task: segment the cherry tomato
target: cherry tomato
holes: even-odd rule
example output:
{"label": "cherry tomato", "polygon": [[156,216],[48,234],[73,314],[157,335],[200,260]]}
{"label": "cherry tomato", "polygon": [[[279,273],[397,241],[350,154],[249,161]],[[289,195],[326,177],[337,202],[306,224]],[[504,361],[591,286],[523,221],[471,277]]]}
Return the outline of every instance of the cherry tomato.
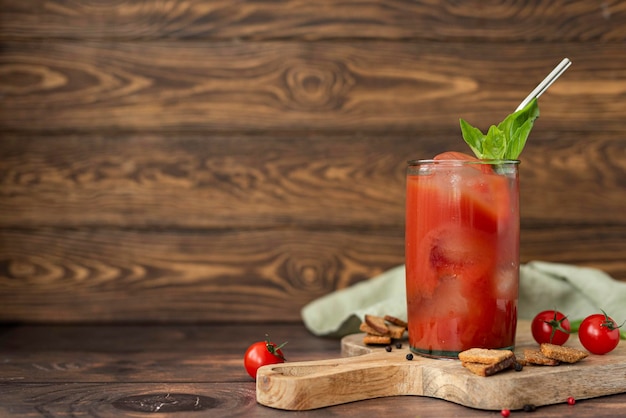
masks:
{"label": "cherry tomato", "polygon": [[605,354],[611,351],[618,345],[620,337],[619,330],[620,326],[604,312],[601,314],[593,314],[584,319],[580,325],[578,332],[581,344],[590,352],[594,354]]}
{"label": "cherry tomato", "polygon": [[281,350],[281,348],[285,346],[286,342],[278,346],[270,341],[268,335],[266,335],[266,340],[262,341],[256,342],[249,346],[244,356],[244,365],[247,372],[252,378],[256,379],[257,370],[262,366],[272,364],[277,364],[285,362],[285,358]]}
{"label": "cherry tomato", "polygon": [[568,340],[570,331],[570,323],[566,316],[560,312],[555,310],[545,310],[536,315],[531,324],[531,331],[534,338],[538,344],[549,343],[557,345],[562,345]]}

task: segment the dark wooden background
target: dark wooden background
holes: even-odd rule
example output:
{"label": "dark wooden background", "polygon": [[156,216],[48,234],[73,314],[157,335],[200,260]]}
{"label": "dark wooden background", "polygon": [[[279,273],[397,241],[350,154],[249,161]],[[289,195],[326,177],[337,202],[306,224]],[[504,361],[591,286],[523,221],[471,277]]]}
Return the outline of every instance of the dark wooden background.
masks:
{"label": "dark wooden background", "polygon": [[626,1],[564,1],[306,0],[124,1],[0,0],[0,321],[37,322],[300,321],[299,309],[314,298],[373,276],[403,262],[404,172],[407,159],[430,157],[444,150],[466,151],[458,126],[459,116],[484,129],[510,112],[564,56],[574,64],[540,100],[541,116],[522,155],[521,176],[522,223],[521,261],[536,259],[597,267],[626,282]]}

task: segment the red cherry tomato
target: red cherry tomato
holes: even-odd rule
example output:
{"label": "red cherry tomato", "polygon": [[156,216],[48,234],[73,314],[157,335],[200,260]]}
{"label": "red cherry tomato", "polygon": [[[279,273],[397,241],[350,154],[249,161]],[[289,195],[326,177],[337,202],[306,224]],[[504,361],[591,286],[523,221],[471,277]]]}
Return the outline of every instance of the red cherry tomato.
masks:
{"label": "red cherry tomato", "polygon": [[590,352],[594,354],[605,354],[613,350],[618,345],[620,337],[619,328],[613,319],[603,312],[603,314],[593,314],[584,319],[580,325],[578,332],[581,344]]}
{"label": "red cherry tomato", "polygon": [[555,310],[545,310],[536,315],[531,324],[531,331],[534,338],[538,344],[549,343],[557,345],[562,345],[569,339],[570,323],[566,316]]}
{"label": "red cherry tomato", "polygon": [[286,342],[278,346],[270,341],[268,336],[266,334],[266,340],[262,341],[256,342],[249,346],[244,356],[244,365],[247,372],[252,378],[256,379],[257,370],[262,366],[272,364],[285,363],[285,358],[281,350],[281,348],[285,346]]}

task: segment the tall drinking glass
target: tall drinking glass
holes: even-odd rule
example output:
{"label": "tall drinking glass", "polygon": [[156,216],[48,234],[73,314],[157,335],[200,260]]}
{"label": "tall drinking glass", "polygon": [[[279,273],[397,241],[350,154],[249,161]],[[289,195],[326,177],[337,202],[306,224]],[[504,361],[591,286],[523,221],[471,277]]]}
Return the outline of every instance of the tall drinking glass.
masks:
{"label": "tall drinking glass", "polygon": [[410,348],[415,353],[431,357],[456,358],[459,352],[471,348],[512,349],[515,341],[519,276],[519,190],[518,161],[448,160],[417,160],[409,162],[407,174],[406,227],[405,235],[406,281]]}

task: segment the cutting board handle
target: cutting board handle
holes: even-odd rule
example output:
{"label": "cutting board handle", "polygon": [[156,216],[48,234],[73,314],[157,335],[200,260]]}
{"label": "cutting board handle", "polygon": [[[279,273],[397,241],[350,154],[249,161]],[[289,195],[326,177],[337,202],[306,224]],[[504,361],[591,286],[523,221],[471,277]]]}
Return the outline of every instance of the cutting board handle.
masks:
{"label": "cutting board handle", "polygon": [[405,359],[406,353],[396,352],[377,352],[358,356],[328,360],[287,363],[265,366],[258,369],[256,383],[257,401],[261,404],[275,408],[289,410],[307,410],[372,398],[401,395],[422,395],[421,372],[420,361],[409,361]]}

